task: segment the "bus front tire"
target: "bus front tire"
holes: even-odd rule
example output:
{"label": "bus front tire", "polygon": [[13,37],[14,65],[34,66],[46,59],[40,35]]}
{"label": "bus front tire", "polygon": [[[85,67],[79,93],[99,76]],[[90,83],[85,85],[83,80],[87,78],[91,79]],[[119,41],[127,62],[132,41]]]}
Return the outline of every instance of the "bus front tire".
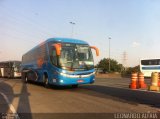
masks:
{"label": "bus front tire", "polygon": [[76,85],[72,85],[72,88],[78,88],[78,84],[74,84]]}
{"label": "bus front tire", "polygon": [[43,75],[43,80],[44,86],[45,88],[49,88],[49,82],[47,76]]}

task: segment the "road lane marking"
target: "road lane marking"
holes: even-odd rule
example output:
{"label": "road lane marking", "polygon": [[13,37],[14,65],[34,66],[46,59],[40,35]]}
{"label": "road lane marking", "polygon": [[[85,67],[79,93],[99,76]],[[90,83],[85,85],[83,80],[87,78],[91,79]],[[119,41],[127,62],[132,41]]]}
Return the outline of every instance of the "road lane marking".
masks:
{"label": "road lane marking", "polygon": [[15,115],[16,119],[20,119],[15,109],[11,103],[10,102],[6,95],[4,93],[0,92],[1,95],[3,96],[7,103],[10,109],[14,115]]}

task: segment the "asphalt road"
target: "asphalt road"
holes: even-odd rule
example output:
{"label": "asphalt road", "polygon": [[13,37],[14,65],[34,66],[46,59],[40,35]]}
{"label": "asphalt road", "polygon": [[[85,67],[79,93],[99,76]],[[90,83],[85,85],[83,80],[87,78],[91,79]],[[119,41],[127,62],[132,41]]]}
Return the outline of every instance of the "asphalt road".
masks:
{"label": "asphalt road", "polygon": [[[128,87],[130,79],[126,78],[116,79],[117,78],[111,79],[96,79],[96,83],[89,85],[82,85],[77,88],[65,87],[52,87],[48,89],[44,88],[42,85],[33,83],[26,84],[20,79],[6,79],[0,78],[0,113],[3,113],[3,116],[9,113],[13,113],[19,115],[18,119],[24,117],[31,118],[35,118],[39,116],[38,118],[43,118],[43,116],[46,118],[53,118],[54,115],[57,118],[62,118],[58,116],[66,117],[75,116],[75,118],[79,117],[86,118],[86,114],[91,115],[98,119],[107,117],[105,115],[115,118],[113,114],[118,113],[150,113],[148,112],[156,113],[160,113],[160,92],[150,92],[146,90],[140,90],[142,89],[134,90],[130,90]],[[150,79],[146,79],[146,81],[149,85]],[[51,115],[48,117],[45,116]],[[83,114],[85,115],[78,115]]]}

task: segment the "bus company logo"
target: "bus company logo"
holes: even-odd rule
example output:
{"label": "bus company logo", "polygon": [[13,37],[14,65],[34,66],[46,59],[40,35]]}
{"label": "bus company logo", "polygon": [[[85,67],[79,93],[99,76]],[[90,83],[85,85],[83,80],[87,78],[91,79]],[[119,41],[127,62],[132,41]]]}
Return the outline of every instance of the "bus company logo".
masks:
{"label": "bus company logo", "polygon": [[42,66],[44,62],[45,61],[41,58],[40,57],[37,61],[37,64],[39,68],[42,67]]}

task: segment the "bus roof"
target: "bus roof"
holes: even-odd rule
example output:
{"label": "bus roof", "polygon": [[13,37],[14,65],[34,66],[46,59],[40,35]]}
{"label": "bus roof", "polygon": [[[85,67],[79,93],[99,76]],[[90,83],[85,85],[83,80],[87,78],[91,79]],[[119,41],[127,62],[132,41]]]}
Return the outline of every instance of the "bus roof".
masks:
{"label": "bus roof", "polygon": [[143,60],[153,60],[160,59],[160,58],[141,58],[140,61]]}
{"label": "bus roof", "polygon": [[71,43],[84,44],[89,44],[87,42],[82,40],[70,38],[50,38],[45,42],[55,41],[56,42],[67,43]]}
{"label": "bus roof", "polygon": [[53,42],[66,43],[73,43],[80,44],[84,44],[88,45],[89,44],[85,41],[77,39],[69,38],[50,38],[45,41],[34,47],[30,50],[24,54],[24,55],[28,53],[38,47],[46,43],[53,41]]}

